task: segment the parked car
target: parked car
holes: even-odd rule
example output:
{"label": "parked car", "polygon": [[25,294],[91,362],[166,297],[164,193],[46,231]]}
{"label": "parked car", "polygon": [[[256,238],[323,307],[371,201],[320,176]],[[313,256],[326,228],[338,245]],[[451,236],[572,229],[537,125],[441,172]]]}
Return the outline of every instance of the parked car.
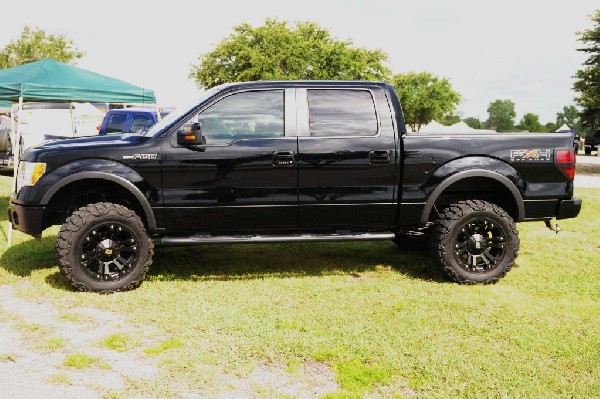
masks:
{"label": "parked car", "polygon": [[[103,135],[111,133],[137,133],[145,131],[155,124],[158,121],[156,109],[140,108],[126,108],[124,109],[114,109],[107,112],[101,124],[98,129],[99,130],[98,134]],[[167,115],[172,110],[164,110],[160,112],[161,118]]]}
{"label": "parked car", "polygon": [[585,154],[591,154],[592,151],[598,151],[599,146],[600,142],[600,130],[596,130],[592,133],[591,133],[585,138],[584,147]]}

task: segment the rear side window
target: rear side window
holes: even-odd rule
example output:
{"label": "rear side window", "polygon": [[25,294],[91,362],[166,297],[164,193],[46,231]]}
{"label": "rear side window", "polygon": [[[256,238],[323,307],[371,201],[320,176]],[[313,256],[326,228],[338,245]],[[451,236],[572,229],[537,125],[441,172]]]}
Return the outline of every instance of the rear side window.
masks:
{"label": "rear side window", "polygon": [[308,90],[309,124],[311,136],[369,136],[376,135],[378,131],[378,125],[374,101],[370,92],[366,90],[338,90],[321,89],[317,90]]}
{"label": "rear side window", "polygon": [[140,114],[138,115],[134,115],[131,122],[129,130],[130,133],[142,132],[148,130],[154,123],[153,119],[150,115],[144,114]]}
{"label": "rear side window", "polygon": [[109,117],[109,118],[106,129],[106,133],[123,132],[124,124],[126,120],[127,116],[128,115],[122,114],[114,114]]}

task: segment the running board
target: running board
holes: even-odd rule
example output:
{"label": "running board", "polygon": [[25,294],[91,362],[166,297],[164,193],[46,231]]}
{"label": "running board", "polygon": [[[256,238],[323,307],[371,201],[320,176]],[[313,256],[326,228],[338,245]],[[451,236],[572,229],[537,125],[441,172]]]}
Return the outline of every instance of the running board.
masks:
{"label": "running board", "polygon": [[335,241],[339,242],[343,241],[382,240],[389,240],[395,238],[395,234],[390,232],[384,233],[341,234],[314,234],[292,235],[250,235],[228,236],[197,235],[186,237],[164,237],[160,239],[160,245],[167,246],[189,246],[205,244],[251,244],[274,243],[297,242],[318,242]]}

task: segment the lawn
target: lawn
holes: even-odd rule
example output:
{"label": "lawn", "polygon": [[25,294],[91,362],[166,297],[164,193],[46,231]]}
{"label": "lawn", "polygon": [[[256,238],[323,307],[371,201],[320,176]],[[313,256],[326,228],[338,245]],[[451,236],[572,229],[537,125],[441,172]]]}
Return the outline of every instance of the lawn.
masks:
{"label": "lawn", "polygon": [[[227,392],[228,386],[222,386],[223,376],[232,375],[242,379],[258,367],[279,367],[292,374],[308,365],[323,364],[332,370],[339,388],[328,397],[519,398],[600,398],[600,189],[576,189],[576,195],[584,199],[583,211],[577,219],[562,221],[560,235],[547,230],[541,222],[520,224],[521,250],[515,268],[495,286],[463,286],[445,281],[425,251],[400,251],[390,242],[329,243],[215,246],[184,248],[156,248],[154,262],[145,282],[135,291],[110,295],[72,292],[58,270],[53,250],[57,227],[47,230],[39,241],[16,232],[11,249],[0,243],[0,285],[11,284],[20,297],[53,305],[65,313],[82,306],[118,313],[136,327],[140,339],[129,340],[115,335],[102,344],[126,351],[133,345],[159,360],[161,377],[141,384],[132,381],[126,391],[116,392],[115,396],[177,397],[175,386],[194,391]],[[9,178],[0,175],[0,237],[5,237]],[[263,392],[265,397],[278,396],[271,392]]]}

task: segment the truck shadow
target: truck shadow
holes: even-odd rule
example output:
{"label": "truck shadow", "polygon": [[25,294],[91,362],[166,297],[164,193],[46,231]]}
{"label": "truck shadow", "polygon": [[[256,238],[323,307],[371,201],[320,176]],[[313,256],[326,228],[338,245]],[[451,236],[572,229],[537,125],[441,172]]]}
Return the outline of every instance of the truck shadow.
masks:
{"label": "truck shadow", "polygon": [[[416,279],[445,282],[444,277],[433,267],[428,251],[416,250],[400,250],[391,242],[356,242],[352,243],[304,243],[282,244],[214,245],[181,248],[155,247],[154,261],[146,278],[153,281],[230,281],[269,278],[284,278],[308,276],[349,275],[360,278],[362,273],[390,270]],[[22,277],[30,276],[35,271],[45,269],[56,270],[46,277],[46,282],[54,288],[72,290],[59,270],[54,253],[54,246],[56,238],[53,234],[37,241],[32,239],[14,245],[6,250],[0,258],[0,267],[10,273]]]}
{"label": "truck shadow", "polygon": [[400,250],[391,242],[317,243],[261,244],[233,245],[217,245],[182,248],[160,248],[155,251],[155,260],[150,273],[157,280],[240,280],[276,277],[286,278],[291,277],[336,275],[347,274],[358,276],[362,273],[386,269],[390,269],[408,276],[425,280],[444,281],[443,277],[435,271],[427,251],[412,251]]}

